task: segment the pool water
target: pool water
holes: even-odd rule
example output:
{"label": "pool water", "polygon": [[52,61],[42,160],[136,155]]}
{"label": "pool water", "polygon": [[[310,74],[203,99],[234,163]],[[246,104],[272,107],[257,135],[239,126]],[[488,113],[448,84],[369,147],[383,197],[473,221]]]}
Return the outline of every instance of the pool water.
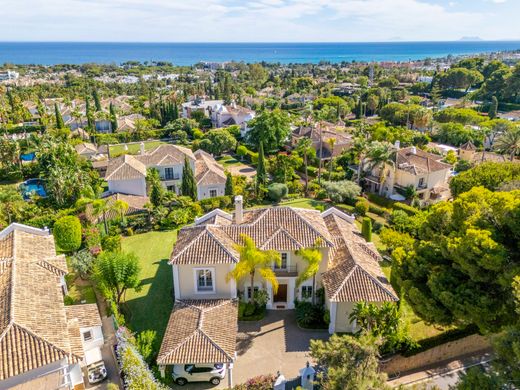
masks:
{"label": "pool water", "polygon": [[47,196],[43,183],[40,179],[30,179],[23,183],[21,187],[23,197],[27,200],[28,199],[34,194],[35,194],[41,197],[45,197]]}

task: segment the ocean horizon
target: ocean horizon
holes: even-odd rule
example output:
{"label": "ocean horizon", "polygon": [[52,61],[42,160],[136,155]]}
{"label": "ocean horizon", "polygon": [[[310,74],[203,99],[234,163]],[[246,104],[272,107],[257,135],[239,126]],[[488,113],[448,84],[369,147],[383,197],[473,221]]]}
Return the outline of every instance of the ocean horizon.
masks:
{"label": "ocean horizon", "polygon": [[450,55],[460,55],[481,54],[494,52],[520,50],[520,41],[480,41],[412,42],[397,41],[393,42],[323,42],[293,43],[253,42],[245,43],[166,43],[112,42],[0,42],[0,63],[48,65],[96,63],[107,64],[120,64],[127,61],[149,62],[156,61],[167,61],[177,65],[192,65],[199,62],[217,62],[242,61],[247,63],[262,62],[287,64],[292,63],[317,63],[324,61],[333,63],[346,62],[394,61],[399,62],[429,58],[441,58]]}

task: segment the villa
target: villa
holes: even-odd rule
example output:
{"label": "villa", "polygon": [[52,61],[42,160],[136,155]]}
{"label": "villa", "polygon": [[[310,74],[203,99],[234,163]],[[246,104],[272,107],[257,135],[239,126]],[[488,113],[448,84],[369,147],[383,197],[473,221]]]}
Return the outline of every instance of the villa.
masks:
{"label": "villa", "polygon": [[[301,126],[294,129],[291,135],[291,143],[292,147],[296,147],[300,139],[305,138],[310,138],[312,141],[312,146],[316,151],[316,156],[324,160],[330,160],[330,158],[338,157],[345,150],[347,150],[353,146],[353,136],[343,131],[336,130],[338,126],[331,123],[323,123],[321,130],[317,125],[309,126]],[[331,140],[334,139],[334,148],[331,147]]]}
{"label": "villa", "polygon": [[384,167],[378,165],[372,169],[365,178],[369,191],[377,193],[396,200],[404,200],[403,194],[408,188],[412,188],[416,191],[418,198],[427,203],[433,203],[451,198],[448,181],[451,175],[452,166],[441,161],[443,156],[427,152],[413,146],[405,148],[398,149],[396,153],[396,160],[392,163],[386,163]]}
{"label": "villa", "polygon": [[142,142],[139,155],[125,155],[109,160],[105,178],[108,183],[109,192],[147,197],[146,177],[148,168],[154,168],[158,170],[163,187],[167,190],[179,194],[182,180],[184,162],[187,158],[194,173],[197,186],[197,196],[198,200],[224,195],[225,191],[226,176],[223,169],[211,155],[201,150],[194,153],[188,148],[170,144],[164,144],[147,153]]}
{"label": "villa", "polygon": [[59,389],[84,389],[82,367],[101,360],[101,352],[100,348],[104,341],[99,313],[96,304],[86,304],[65,306],[64,299],[67,289],[64,277],[67,273],[65,256],[56,254],[53,236],[48,231],[14,223],[0,232],[0,389],[14,389],[19,390],[49,388]]}
{"label": "villa", "polygon": [[[197,219],[194,226],[184,227],[180,231],[170,259],[173,270],[175,303],[157,360],[163,374],[167,365],[195,363],[227,363],[230,382],[233,363],[236,358],[235,349],[237,330],[237,301],[239,297],[247,300],[255,290],[266,290],[268,294],[267,310],[294,309],[295,300],[310,300],[314,289],[324,288],[326,309],[330,312],[329,332],[354,332],[357,328],[356,323],[349,320],[349,316],[356,302],[362,301],[379,303],[399,300],[379,265],[381,257],[373,244],[365,241],[354,224],[354,218],[334,208],[322,212],[288,207],[278,207],[243,210],[242,197],[238,195],[235,200],[235,212],[231,214],[217,209]],[[241,234],[249,235],[260,249],[279,251],[282,264],[272,266],[279,285],[277,291],[273,291],[272,285],[257,275],[252,286],[249,279],[236,281],[226,277],[240,260],[236,245],[241,244]],[[296,253],[300,249],[318,246],[322,256],[314,287],[312,279],[306,280],[300,286],[296,284],[297,277],[306,269],[306,262]]]}

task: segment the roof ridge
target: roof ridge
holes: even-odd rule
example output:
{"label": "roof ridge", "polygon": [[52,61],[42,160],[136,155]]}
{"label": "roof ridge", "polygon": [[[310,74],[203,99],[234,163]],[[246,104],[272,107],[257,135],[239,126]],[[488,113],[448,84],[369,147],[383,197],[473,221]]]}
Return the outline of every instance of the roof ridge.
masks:
{"label": "roof ridge", "polygon": [[379,280],[372,275],[365,269],[360,265],[357,263],[355,263],[357,267],[358,268],[362,271],[371,279],[381,288],[389,295],[393,298],[395,298],[394,294],[389,291]]}
{"label": "roof ridge", "polygon": [[239,261],[220,241],[213,233],[209,228],[211,227],[219,230],[226,234],[227,238],[228,236],[234,243],[234,240],[226,233],[222,231],[223,230],[219,228],[218,225],[207,225],[206,224],[208,233],[209,233],[214,241],[216,241],[219,246],[234,259],[238,262]]}
{"label": "roof ridge", "polygon": [[170,260],[171,262],[174,258],[175,259],[178,257],[194,244],[201,236],[203,234],[207,227],[207,225],[199,225],[197,226],[189,226],[184,228],[188,228],[192,229],[197,228],[201,228],[201,232],[187,245],[178,253],[172,258]]}
{"label": "roof ridge", "polygon": [[[345,277],[338,288],[337,287],[336,291],[332,297],[332,299],[335,299],[338,294],[344,286],[346,282],[347,282],[354,272],[357,264],[353,261],[354,262],[354,266]],[[333,270],[332,268],[331,270]]]}
{"label": "roof ridge", "polygon": [[292,241],[298,245],[298,246],[303,247],[303,245],[299,242],[284,228],[280,226],[271,236],[271,237],[262,244],[260,248],[263,248],[269,243],[273,240],[274,240],[277,235],[281,232],[286,234]]}

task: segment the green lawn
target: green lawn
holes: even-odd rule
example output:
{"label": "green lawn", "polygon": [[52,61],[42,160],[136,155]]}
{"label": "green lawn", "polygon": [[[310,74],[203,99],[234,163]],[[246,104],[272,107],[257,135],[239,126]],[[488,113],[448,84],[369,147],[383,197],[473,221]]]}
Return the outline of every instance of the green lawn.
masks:
{"label": "green lawn", "polygon": [[316,200],[307,198],[297,198],[299,199],[294,199],[286,201],[283,201],[279,204],[282,206],[288,206],[297,208],[312,209],[321,209],[322,207],[326,207],[326,203],[321,201]]}
{"label": "green lawn", "polygon": [[225,168],[229,167],[230,166],[239,166],[244,164],[238,160],[234,157],[229,155],[224,155],[224,156],[216,158],[216,161],[220,164]]}
{"label": "green lawn", "polygon": [[[110,145],[110,157],[116,157],[125,154],[138,154],[140,150],[140,142],[132,143],[128,144],[128,150],[124,149],[125,144]],[[150,150],[155,148],[160,145],[166,143],[158,140],[154,140],[152,141],[143,141],[145,145],[145,150]]]}
{"label": "green lawn", "polygon": [[132,331],[138,332],[149,329],[157,332],[156,344],[160,345],[173,305],[173,283],[172,270],[168,260],[177,236],[177,231],[169,231],[165,232],[150,232],[123,238],[122,249],[128,252],[133,252],[139,257],[141,266],[141,277],[142,289],[138,292],[131,290],[126,293],[125,315],[127,320],[127,324]]}

